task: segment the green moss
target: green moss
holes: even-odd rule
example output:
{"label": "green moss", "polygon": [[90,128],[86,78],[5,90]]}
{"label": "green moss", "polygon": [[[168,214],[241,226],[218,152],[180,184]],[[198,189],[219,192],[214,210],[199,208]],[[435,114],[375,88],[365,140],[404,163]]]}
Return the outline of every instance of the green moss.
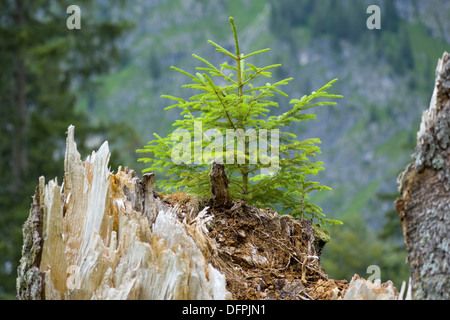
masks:
{"label": "green moss", "polygon": [[328,243],[331,239],[330,235],[329,230],[325,229],[326,228],[321,227],[320,223],[317,223],[313,224],[313,232],[315,239],[321,241],[325,243]]}
{"label": "green moss", "polygon": [[[416,24],[412,25],[409,25],[407,29],[411,40],[411,48],[414,55],[416,66],[416,70],[421,72],[425,72],[427,68],[426,62],[423,58],[424,56],[429,57],[434,61],[441,57],[444,51],[448,50],[448,44],[446,44],[444,40],[431,37],[427,34],[425,27],[421,24]],[[434,67],[433,70],[429,70],[434,73]]]}

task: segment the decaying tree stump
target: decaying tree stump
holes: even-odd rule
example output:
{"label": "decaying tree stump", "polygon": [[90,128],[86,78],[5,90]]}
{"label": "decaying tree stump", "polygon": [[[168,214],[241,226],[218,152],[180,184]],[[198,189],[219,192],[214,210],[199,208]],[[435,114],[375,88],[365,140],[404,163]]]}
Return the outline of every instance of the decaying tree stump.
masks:
{"label": "decaying tree stump", "polygon": [[284,298],[315,298],[308,294],[318,279],[326,280],[329,287],[335,288],[334,297],[340,297],[345,291],[345,285],[329,279],[319,265],[311,222],[281,218],[276,212],[252,208],[243,203],[232,204],[222,166],[216,164],[211,171],[212,207],[186,206],[188,195],[176,195],[168,203],[154,192],[154,174],[147,174],[140,180],[132,170],[119,168],[115,174],[108,169],[109,153],[107,141],[83,162],[77,150],[74,138],[74,127],[70,126],[68,132],[65,159],[65,175],[62,187],[55,179],[45,183],[44,176],[39,179],[29,217],[23,227],[24,243],[17,281],[17,298],[22,299],[183,299]]}
{"label": "decaying tree stump", "polygon": [[44,177],[40,177],[28,218],[23,227],[24,242],[17,280],[17,299],[336,299],[397,298],[398,293],[392,285],[373,284],[358,278],[350,284],[350,293],[346,294],[349,283],[329,278],[320,265],[320,254],[323,244],[311,220],[282,216],[270,209],[259,209],[242,202],[232,203],[222,165],[214,165],[211,172],[211,206],[200,205],[194,196],[182,193],[163,196],[154,191],[155,178],[153,174],[145,174],[141,181],[128,167],[113,174],[108,168],[109,153],[107,141],[83,162],[77,150],[74,138],[74,126],[68,128],[65,162],[65,174],[62,186],[55,179],[45,183]]}
{"label": "decaying tree stump", "polygon": [[450,57],[449,53],[444,53],[437,66],[435,87],[429,109],[423,113],[420,129],[417,135],[417,144],[413,161],[398,178],[400,196],[395,203],[396,208],[402,223],[411,274],[412,299],[450,299],[450,250],[448,237],[450,233]]}

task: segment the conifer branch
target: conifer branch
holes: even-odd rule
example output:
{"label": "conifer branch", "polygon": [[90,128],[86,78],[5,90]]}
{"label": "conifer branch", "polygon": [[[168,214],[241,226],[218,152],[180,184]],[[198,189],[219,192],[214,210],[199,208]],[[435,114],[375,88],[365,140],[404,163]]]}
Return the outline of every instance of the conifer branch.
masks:
{"label": "conifer branch", "polygon": [[214,92],[215,93],[217,98],[221,104],[223,108],[225,113],[228,120],[228,121],[234,130],[236,130],[236,128],[230,116],[224,103],[219,94],[215,89]]}

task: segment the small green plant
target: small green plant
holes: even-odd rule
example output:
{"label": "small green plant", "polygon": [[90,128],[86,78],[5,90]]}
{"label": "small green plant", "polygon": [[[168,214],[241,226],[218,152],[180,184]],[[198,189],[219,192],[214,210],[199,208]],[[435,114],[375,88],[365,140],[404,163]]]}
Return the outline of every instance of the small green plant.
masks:
{"label": "small green plant", "polygon": [[[162,96],[176,102],[165,109],[180,108],[183,119],[177,120],[173,125],[176,129],[173,133],[164,138],[154,134],[157,139],[150,142],[143,148],[136,151],[142,153],[151,153],[152,157],[140,158],[139,161],[152,164],[144,172],[163,172],[167,177],[158,184],[166,191],[183,191],[204,196],[209,195],[209,168],[212,161],[224,162],[229,184],[229,190],[234,200],[244,200],[255,206],[274,208],[283,214],[288,213],[296,217],[315,219],[322,224],[341,224],[338,220],[326,219],[320,207],[310,202],[309,194],[314,191],[330,190],[330,188],[308,179],[324,169],[322,163],[309,160],[320,152],[319,139],[307,139],[299,142],[295,134],[278,130],[283,127],[289,127],[293,122],[308,121],[317,117],[313,114],[308,114],[303,111],[319,106],[337,104],[330,101],[317,101],[321,98],[341,98],[342,96],[325,92],[337,79],[330,82],[315,92],[290,101],[291,109],[279,115],[269,115],[272,109],[278,107],[278,103],[273,99],[275,95],[288,96],[280,89],[294,79],[290,78],[273,83],[262,83],[261,79],[272,77],[269,70],[279,67],[279,64],[258,67],[248,62],[252,56],[269,51],[265,49],[247,54],[241,53],[234,21],[230,18],[235,44],[235,54],[212,41],[208,41],[217,51],[233,62],[233,66],[224,61],[218,68],[205,59],[194,54],[193,56],[203,64],[195,75],[175,67],[170,67],[184,75],[193,82],[182,86],[199,92],[187,100],[167,95]],[[258,146],[260,152],[254,152]]]}

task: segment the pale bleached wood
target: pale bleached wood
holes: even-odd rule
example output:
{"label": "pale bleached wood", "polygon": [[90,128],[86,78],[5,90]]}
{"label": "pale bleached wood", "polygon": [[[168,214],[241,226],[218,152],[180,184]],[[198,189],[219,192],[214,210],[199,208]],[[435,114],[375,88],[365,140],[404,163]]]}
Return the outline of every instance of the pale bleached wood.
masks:
{"label": "pale bleached wood", "polygon": [[154,175],[145,175],[142,182],[136,178],[133,171],[119,169],[116,175],[108,170],[109,154],[107,141],[83,162],[76,148],[73,125],[68,130],[66,151],[64,185],[62,189],[54,179],[45,185],[44,177],[40,179],[34,205],[24,231],[32,236],[27,241],[31,244],[24,246],[18,280],[18,298],[23,299],[224,299],[230,296],[225,289],[225,277],[208,262],[198,245],[205,246],[207,229],[203,224],[209,219],[204,212],[188,226],[181,222],[176,208],[169,207],[153,196]]}
{"label": "pale bleached wood", "polygon": [[391,281],[381,284],[380,282],[374,281],[374,282],[361,278],[356,274],[352,279],[348,288],[342,300],[397,300],[401,298],[394,285]]}

